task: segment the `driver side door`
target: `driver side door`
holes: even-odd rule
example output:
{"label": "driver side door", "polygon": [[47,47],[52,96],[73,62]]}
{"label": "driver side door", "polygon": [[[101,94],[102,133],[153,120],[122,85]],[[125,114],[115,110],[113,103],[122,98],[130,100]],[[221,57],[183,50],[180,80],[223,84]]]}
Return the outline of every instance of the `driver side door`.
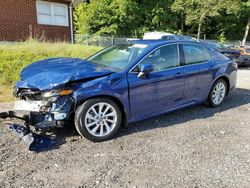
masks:
{"label": "driver side door", "polygon": [[[181,61],[178,44],[171,44],[160,47],[153,51],[145,58],[132,70],[128,73],[127,78],[129,86],[130,110],[131,114],[131,118],[135,120],[139,120],[148,117],[150,117],[177,107],[183,102],[184,94],[184,73],[185,75],[184,67],[181,66]],[[145,78],[138,77],[140,70],[140,64],[152,64],[153,69],[152,72],[148,73]]]}

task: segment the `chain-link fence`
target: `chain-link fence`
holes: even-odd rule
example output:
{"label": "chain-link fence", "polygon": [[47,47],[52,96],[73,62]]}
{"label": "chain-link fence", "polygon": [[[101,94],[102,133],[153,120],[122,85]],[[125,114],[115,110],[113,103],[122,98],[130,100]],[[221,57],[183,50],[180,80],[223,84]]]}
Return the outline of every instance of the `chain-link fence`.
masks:
{"label": "chain-link fence", "polygon": [[100,46],[104,47],[114,45],[112,44],[117,44],[126,42],[128,38],[122,37],[107,36],[91,35],[84,35],[76,34],[75,37],[76,44],[77,43],[88,45]]}
{"label": "chain-link fence", "polygon": [[[84,35],[80,34],[76,34],[75,37],[75,39],[76,43],[85,44],[83,45],[100,46],[105,47],[110,46],[114,44],[118,44],[126,42],[128,39],[132,40],[137,38],[123,37],[106,36],[94,35],[90,35],[86,34]],[[241,45],[241,41],[240,40],[236,40],[234,41],[228,41],[224,42],[225,45],[229,47],[233,47],[234,46],[238,47]],[[218,42],[218,40],[213,40],[205,39],[214,42]],[[250,42],[248,42],[247,41],[246,46],[250,46]]]}

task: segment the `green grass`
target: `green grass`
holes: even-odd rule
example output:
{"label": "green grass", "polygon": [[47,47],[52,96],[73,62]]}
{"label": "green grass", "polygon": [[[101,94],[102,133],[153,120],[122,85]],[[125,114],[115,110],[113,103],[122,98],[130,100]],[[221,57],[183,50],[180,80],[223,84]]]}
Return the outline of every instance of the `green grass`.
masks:
{"label": "green grass", "polygon": [[8,43],[0,44],[0,102],[5,102],[13,100],[12,93],[11,89],[16,81],[19,79],[19,75],[22,69],[29,64],[36,61],[48,58],[55,57],[74,57],[85,58],[96,52],[101,49],[100,47],[80,45],[80,44],[56,43],[40,43],[36,41],[31,40],[26,42],[20,43],[10,44]]}
{"label": "green grass", "polygon": [[0,102],[7,102],[14,101],[15,99],[15,97],[13,95],[13,86],[0,85]]}

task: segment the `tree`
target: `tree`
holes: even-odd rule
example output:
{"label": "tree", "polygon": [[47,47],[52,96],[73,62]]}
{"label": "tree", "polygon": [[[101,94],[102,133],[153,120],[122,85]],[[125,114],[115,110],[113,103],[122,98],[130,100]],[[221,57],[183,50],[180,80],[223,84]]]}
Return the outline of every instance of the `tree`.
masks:
{"label": "tree", "polygon": [[202,26],[208,17],[214,17],[220,15],[221,10],[226,10],[227,14],[230,14],[237,13],[240,9],[241,0],[208,0],[204,1],[198,0],[175,0],[175,1],[172,6],[172,11],[180,13],[185,14],[185,23],[188,25],[196,24],[198,25],[197,38],[200,39],[202,28]]}
{"label": "tree", "polygon": [[248,24],[247,22],[245,33],[242,41],[242,45],[245,46],[245,45],[248,35],[250,27],[250,16],[248,19]]}
{"label": "tree", "polygon": [[246,26],[245,32],[242,42],[242,44],[244,47],[249,33],[250,25],[250,0],[247,0],[249,1],[243,3],[243,6],[245,11],[244,11],[248,16],[248,20]]}
{"label": "tree", "polygon": [[139,19],[139,26],[137,30],[140,35],[148,31],[166,31],[171,32],[178,31],[178,24],[177,26],[178,21],[177,17],[171,10],[171,6],[174,1],[175,0],[160,0],[162,1],[156,0],[136,0],[137,3],[139,7],[139,10],[137,14]]}
{"label": "tree", "polygon": [[78,33],[93,34],[101,34],[124,35],[130,35],[134,31],[137,26],[136,21],[136,13],[138,8],[136,3],[131,0],[93,0],[88,3],[82,3],[76,7],[74,18],[75,16],[75,23],[76,29]]}
{"label": "tree", "polygon": [[219,39],[217,38],[242,40],[242,36],[244,35],[243,42],[247,40],[249,30],[250,0],[159,0],[90,0],[82,3],[76,7],[74,12],[75,24],[75,32],[81,34],[87,34],[108,35],[132,37],[141,37],[145,32],[152,31],[162,31],[182,34],[195,35],[200,38],[202,32],[206,32],[208,38]]}
{"label": "tree", "polygon": [[154,30],[161,31],[168,31],[173,32],[177,30],[178,32],[178,27],[177,23],[178,21],[177,17],[171,10],[171,6],[174,0],[164,0],[160,1],[156,0],[93,0],[88,3],[82,3],[78,6],[76,8],[74,12],[75,24],[75,28],[77,33],[94,34],[111,34],[117,36],[140,36],[144,33],[148,31]]}

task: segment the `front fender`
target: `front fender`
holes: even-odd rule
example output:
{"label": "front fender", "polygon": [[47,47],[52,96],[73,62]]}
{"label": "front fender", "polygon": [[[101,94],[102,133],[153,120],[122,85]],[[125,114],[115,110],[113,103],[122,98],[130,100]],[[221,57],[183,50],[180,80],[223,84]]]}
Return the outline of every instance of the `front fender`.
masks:
{"label": "front fender", "polygon": [[97,78],[93,80],[81,83],[78,83],[74,92],[72,96],[74,98],[75,102],[75,108],[76,108],[85,101],[90,98],[101,96],[106,96],[114,98],[119,101],[122,105],[126,114],[128,115],[130,114],[129,110],[128,89],[128,84],[126,78],[123,74],[119,73],[115,73],[108,76]]}

